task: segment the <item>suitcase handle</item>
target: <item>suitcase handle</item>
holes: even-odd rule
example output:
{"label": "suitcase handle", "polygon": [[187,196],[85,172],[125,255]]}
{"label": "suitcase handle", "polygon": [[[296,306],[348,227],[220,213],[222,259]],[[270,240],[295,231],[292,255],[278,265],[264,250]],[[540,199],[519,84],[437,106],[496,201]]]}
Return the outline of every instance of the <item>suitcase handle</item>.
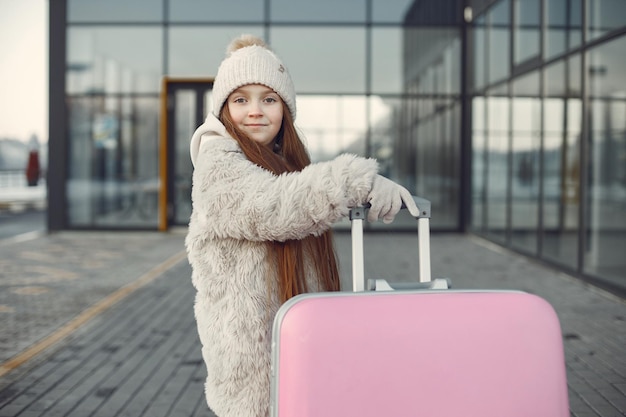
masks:
{"label": "suitcase handle", "polygon": [[[363,223],[369,203],[363,206],[351,208],[349,212],[349,218],[351,222],[352,252],[353,292],[365,291],[364,261],[363,234]],[[419,282],[431,282],[430,252],[430,239],[429,222],[431,215],[431,205],[430,201],[420,197],[412,196],[419,209],[419,213],[417,217],[418,241]],[[404,203],[402,209],[406,209]]]}
{"label": "suitcase handle", "polygon": [[[412,196],[419,210],[419,215],[415,218],[431,218],[431,203],[429,200],[416,196]],[[371,207],[371,203],[367,202],[361,206],[350,209],[350,216],[352,216],[352,210],[357,210],[360,208],[364,209],[368,209]],[[401,209],[407,209],[407,207],[403,201]],[[352,217],[349,218],[352,220]]]}

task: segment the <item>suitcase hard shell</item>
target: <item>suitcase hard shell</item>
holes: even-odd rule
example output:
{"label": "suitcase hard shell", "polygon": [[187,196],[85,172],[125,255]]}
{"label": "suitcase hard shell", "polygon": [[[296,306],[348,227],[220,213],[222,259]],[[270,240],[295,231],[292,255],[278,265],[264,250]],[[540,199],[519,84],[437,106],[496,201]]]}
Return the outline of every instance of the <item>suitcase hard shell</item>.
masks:
{"label": "suitcase hard shell", "polygon": [[441,417],[464,416],[489,417],[567,417],[569,412],[562,340],[558,318],[550,305],[539,297],[522,292],[504,291],[405,290],[401,291],[307,294],[294,297],[281,307],[274,322],[272,349],[272,384],[271,417],[347,417],[414,416]]}

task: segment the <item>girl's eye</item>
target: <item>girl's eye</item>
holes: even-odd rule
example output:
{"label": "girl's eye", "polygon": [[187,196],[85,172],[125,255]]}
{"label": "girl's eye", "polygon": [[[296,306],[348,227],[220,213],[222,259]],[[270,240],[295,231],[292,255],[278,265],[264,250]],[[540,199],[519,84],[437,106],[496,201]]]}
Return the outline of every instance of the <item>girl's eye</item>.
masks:
{"label": "girl's eye", "polygon": [[235,103],[244,103],[245,101],[245,99],[241,97],[237,98],[236,98],[232,101]]}
{"label": "girl's eye", "polygon": [[277,99],[273,97],[268,97],[264,100],[267,102],[272,103],[277,102]]}

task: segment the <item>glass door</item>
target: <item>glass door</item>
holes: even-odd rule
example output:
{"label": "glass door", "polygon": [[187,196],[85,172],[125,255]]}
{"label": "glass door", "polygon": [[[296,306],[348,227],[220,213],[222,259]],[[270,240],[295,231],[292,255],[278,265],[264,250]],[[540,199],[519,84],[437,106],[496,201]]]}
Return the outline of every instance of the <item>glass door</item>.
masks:
{"label": "glass door", "polygon": [[163,87],[162,108],[164,116],[162,120],[161,163],[162,183],[160,206],[162,208],[159,225],[159,230],[166,230],[171,226],[184,226],[188,225],[191,209],[191,187],[193,168],[189,153],[189,147],[192,134],[198,126],[202,124],[209,109],[208,105],[213,83],[213,79],[177,79],[165,78]]}

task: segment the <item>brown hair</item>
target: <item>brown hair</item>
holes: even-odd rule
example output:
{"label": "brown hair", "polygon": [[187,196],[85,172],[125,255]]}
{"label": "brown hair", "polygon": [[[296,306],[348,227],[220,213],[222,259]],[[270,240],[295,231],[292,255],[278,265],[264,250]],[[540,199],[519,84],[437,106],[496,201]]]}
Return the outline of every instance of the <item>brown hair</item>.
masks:
{"label": "brown hair", "polygon": [[[304,256],[305,252],[311,255],[317,274],[319,288],[324,291],[337,291],[341,288],[331,229],[318,236],[310,236],[301,240],[274,241],[268,242],[270,253],[274,254],[276,258],[279,272],[278,277],[278,290],[281,303],[296,295],[304,293],[309,290],[305,277],[304,264]],[[311,163],[308,153],[295,128],[291,114],[286,104],[282,101],[283,109],[283,118],[282,125],[275,140],[274,148],[260,145],[251,139],[242,131],[236,127],[228,110],[228,106],[224,105],[220,112],[220,120],[224,125],[229,134],[235,139],[248,159],[254,163],[276,175],[280,175],[287,172],[299,171]]]}

